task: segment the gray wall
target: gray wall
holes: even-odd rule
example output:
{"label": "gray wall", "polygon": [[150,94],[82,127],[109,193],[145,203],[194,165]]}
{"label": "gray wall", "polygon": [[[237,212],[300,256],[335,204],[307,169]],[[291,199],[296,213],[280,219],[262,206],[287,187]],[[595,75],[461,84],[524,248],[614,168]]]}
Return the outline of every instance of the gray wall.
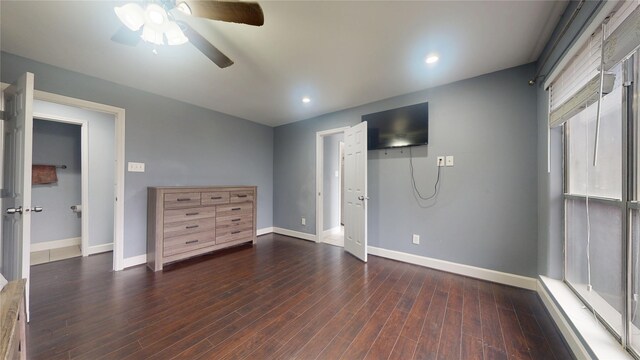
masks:
{"label": "gray wall", "polygon": [[12,83],[20,74],[29,71],[34,73],[36,89],[124,108],[126,113],[125,161],[146,162],[146,173],[125,173],[125,188],[124,257],[131,257],[146,253],[146,187],[151,186],[176,185],[258,185],[258,211],[257,228],[272,227],[273,190],[273,129],[242,119],[119,85],[3,52],[0,56],[0,78],[2,82]]}
{"label": "gray wall", "polygon": [[[536,69],[530,64],[439,87],[368,104],[362,106],[275,128],[274,169],[274,226],[313,234],[315,230],[315,153],[315,132],[359,123],[362,115],[391,108],[428,101],[430,109],[429,145],[413,149],[416,182],[422,194],[432,192],[437,170],[435,157],[439,155],[455,155],[455,167],[443,168],[440,190],[436,200],[419,204],[413,195],[409,171],[409,150],[369,151],[369,245],[424,256],[528,276],[537,275],[537,218],[536,89],[527,85],[527,80]],[[421,235],[421,244],[412,245],[411,234]],[[300,225],[300,216],[308,218],[306,227]]]}
{"label": "gray wall", "polygon": [[329,230],[334,228],[340,226],[340,179],[335,173],[340,170],[340,159],[339,144],[344,138],[344,134],[335,134],[333,135],[324,137],[323,172],[323,192],[324,196],[323,217],[323,230]]}
{"label": "gray wall", "polygon": [[[558,128],[552,129],[548,138],[548,93],[544,87],[545,76],[551,72],[557,63],[575,42],[604,3],[600,1],[587,1],[553,52],[549,54],[561,30],[565,25],[579,2],[571,1],[553,33],[538,61],[537,68],[542,76],[536,86],[537,106],[538,202],[538,273],[558,279],[562,278],[563,268],[563,246],[564,239],[563,230],[562,165],[562,131]],[[548,55],[548,59],[544,65],[544,60]],[[547,149],[551,149],[551,157]],[[534,71],[529,77],[533,77]]]}
{"label": "gray wall", "polygon": [[[114,243],[114,223],[115,173],[115,120],[113,115],[36,100],[34,104],[34,112],[87,121],[88,135],[88,145],[89,167],[88,171],[89,187],[89,246]],[[67,205],[64,212],[71,212]]]}
{"label": "gray wall", "polygon": [[33,128],[33,163],[47,165],[66,165],[67,169],[57,169],[58,182],[51,184],[32,185],[32,205],[44,207],[44,212],[32,215],[31,234],[31,243],[37,243],[81,237],[81,218],[70,210],[70,206],[81,203],[81,141],[80,126],[34,119]]}

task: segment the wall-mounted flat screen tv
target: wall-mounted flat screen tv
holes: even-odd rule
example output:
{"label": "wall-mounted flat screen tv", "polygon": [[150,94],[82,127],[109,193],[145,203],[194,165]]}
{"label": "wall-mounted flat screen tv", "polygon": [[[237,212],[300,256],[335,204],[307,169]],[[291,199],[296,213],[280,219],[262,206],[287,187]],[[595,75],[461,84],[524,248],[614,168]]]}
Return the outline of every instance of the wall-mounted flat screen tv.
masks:
{"label": "wall-mounted flat screen tv", "polygon": [[362,116],[362,121],[367,121],[368,133],[368,150],[411,146],[426,145],[428,142],[428,102],[412,105]]}

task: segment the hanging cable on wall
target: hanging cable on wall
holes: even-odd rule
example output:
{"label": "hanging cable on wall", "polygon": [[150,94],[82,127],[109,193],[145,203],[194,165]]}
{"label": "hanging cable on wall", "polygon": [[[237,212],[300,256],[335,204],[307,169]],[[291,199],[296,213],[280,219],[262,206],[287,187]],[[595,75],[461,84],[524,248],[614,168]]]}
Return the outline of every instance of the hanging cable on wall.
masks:
{"label": "hanging cable on wall", "polygon": [[414,194],[414,196],[417,195],[417,200],[430,200],[434,198],[438,193],[439,189],[440,177],[441,167],[445,164],[438,164],[438,167],[436,181],[434,185],[434,189],[432,194],[426,197],[421,194],[416,184],[414,173],[413,161],[412,156],[412,147],[409,147],[409,154],[410,156],[409,161],[410,173]]}

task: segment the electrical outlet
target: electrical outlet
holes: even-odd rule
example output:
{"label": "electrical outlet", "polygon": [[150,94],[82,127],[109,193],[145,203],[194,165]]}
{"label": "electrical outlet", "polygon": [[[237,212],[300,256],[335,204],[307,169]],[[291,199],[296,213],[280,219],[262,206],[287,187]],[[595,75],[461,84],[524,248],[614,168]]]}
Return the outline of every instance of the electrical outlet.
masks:
{"label": "electrical outlet", "polygon": [[301,219],[301,223],[302,225],[306,225],[306,220],[303,216]]}
{"label": "electrical outlet", "polygon": [[131,172],[145,172],[145,163],[132,162],[128,162],[128,171]]}
{"label": "electrical outlet", "polygon": [[420,236],[416,234],[413,234],[413,239],[412,237],[413,244],[419,244],[420,238]]}
{"label": "electrical outlet", "polygon": [[454,156],[446,156],[446,160],[445,162],[447,167],[451,167],[454,166]]}
{"label": "electrical outlet", "polygon": [[437,159],[437,166],[440,167],[445,166],[445,156],[438,156]]}
{"label": "electrical outlet", "polygon": [[638,300],[638,294],[633,294],[633,300],[637,302]]}

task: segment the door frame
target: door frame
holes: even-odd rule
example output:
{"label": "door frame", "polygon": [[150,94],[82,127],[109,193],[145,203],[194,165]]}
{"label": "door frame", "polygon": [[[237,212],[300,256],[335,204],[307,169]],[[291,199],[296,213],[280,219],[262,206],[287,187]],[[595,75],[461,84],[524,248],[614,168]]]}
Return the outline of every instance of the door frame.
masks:
{"label": "door frame", "polygon": [[[113,260],[113,271],[119,271],[124,269],[124,212],[125,166],[125,109],[113,106],[80,99],[43,91],[39,90],[34,90],[34,100],[38,100],[63,105],[109,114],[114,116],[115,126],[115,140],[116,144],[115,169],[114,229]],[[4,90],[10,84],[0,83],[1,90]]]}
{"label": "door frame", "polygon": [[82,206],[81,225],[81,249],[83,258],[89,255],[89,229],[90,199],[88,190],[89,186],[89,172],[88,126],[88,121],[83,119],[78,119],[65,116],[60,116],[39,112],[34,112],[33,115],[34,120],[46,121],[67,124],[77,125],[81,127],[81,202]]}
{"label": "door frame", "polygon": [[324,148],[324,137],[342,133],[344,134],[345,130],[351,128],[347,126],[333,129],[320,131],[316,132],[316,211],[316,231],[315,242],[317,243],[321,242],[322,237],[323,219],[324,198],[323,187],[324,183],[323,182]]}

